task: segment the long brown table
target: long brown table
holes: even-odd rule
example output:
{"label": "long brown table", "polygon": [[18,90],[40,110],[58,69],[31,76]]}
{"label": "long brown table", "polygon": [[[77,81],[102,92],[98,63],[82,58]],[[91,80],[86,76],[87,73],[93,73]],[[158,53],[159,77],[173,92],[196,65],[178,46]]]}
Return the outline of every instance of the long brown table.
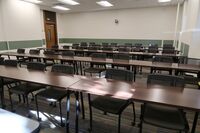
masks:
{"label": "long brown table", "polygon": [[177,70],[192,71],[200,72],[200,67],[198,66],[193,66],[185,64],[172,63],[161,63],[149,61],[135,60],[123,61],[125,60],[115,60],[107,58],[106,60],[98,59],[93,59],[90,57],[80,57],[78,56],[70,57],[59,55],[47,55],[41,54],[35,55],[26,53],[24,54],[20,54],[16,52],[2,52],[4,53],[0,53],[0,55],[13,56],[34,57],[32,58],[50,59],[58,60],[69,61],[73,61],[80,62],[81,76],[82,74],[82,66],[81,62],[99,62],[107,64],[118,64],[132,66],[135,68],[134,71],[134,79],[135,81],[136,67],[136,66],[147,67],[164,68],[169,68],[173,70]]}
{"label": "long brown table", "polygon": [[111,51],[103,50],[97,50],[81,49],[71,49],[73,48],[68,49],[64,49],[62,48],[56,49],[42,48],[44,51],[45,49],[48,50],[63,51],[70,51],[77,52],[92,53],[100,53],[113,54],[117,54],[121,53],[122,54],[126,54],[140,56],[163,56],[178,57],[186,57],[186,56],[179,54],[168,54],[156,53],[140,52],[124,52],[115,50]]}
{"label": "long brown table", "polygon": [[[181,90],[178,88],[178,91],[175,91],[176,88],[170,88],[164,89],[159,86],[154,86],[150,88],[144,85],[113,80],[110,80],[102,78],[91,78],[83,76],[73,75],[60,74],[51,72],[31,71],[24,68],[20,68],[0,66],[0,77],[7,78],[29,82],[41,84],[58,87],[67,91],[70,90],[76,92],[76,132],[78,132],[78,117],[79,111],[78,92],[90,93],[90,94],[113,97],[121,99],[132,99],[136,101],[148,103],[155,103],[170,106],[196,111],[192,132],[193,133],[195,132],[196,124],[198,117],[198,113],[200,110],[200,90],[188,89],[186,88]],[[67,107],[67,128],[68,130],[69,122],[68,118],[69,112],[69,107]],[[69,95],[67,98],[67,102],[69,102]]]}

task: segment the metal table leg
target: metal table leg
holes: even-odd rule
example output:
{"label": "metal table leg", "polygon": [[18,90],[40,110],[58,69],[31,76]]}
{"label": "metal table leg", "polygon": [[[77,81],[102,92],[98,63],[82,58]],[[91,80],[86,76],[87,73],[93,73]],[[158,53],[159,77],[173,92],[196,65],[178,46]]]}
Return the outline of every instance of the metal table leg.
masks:
{"label": "metal table leg", "polygon": [[66,122],[66,133],[69,133],[69,120],[70,106],[70,93],[68,91],[67,96],[67,101],[66,102],[67,106],[66,104],[67,109],[67,113]]}
{"label": "metal table leg", "polygon": [[191,133],[195,133],[197,123],[198,119],[199,112],[195,112],[195,116],[193,121],[193,125],[192,128]]}

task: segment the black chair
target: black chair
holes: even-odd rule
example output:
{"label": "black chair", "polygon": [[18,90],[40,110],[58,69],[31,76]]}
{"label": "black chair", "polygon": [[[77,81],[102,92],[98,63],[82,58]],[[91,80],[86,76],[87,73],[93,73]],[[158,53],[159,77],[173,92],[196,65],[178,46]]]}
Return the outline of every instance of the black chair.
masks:
{"label": "black chair", "polygon": [[[77,63],[73,60],[68,60],[64,59],[66,60],[61,60],[61,64],[65,64],[68,63],[69,65],[73,65],[74,69],[74,72],[78,73],[78,68]],[[61,54],[63,57],[67,57],[73,59],[75,55],[76,54],[72,51],[62,51]]]}
{"label": "black chair", "polygon": [[109,43],[102,43],[102,47],[105,48],[106,47],[110,47]]}
{"label": "black chair", "polygon": [[[151,104],[146,103],[141,106],[141,118],[140,129],[140,133],[142,133],[142,129],[143,123],[148,124],[159,127],[179,131],[179,132],[183,131],[187,133],[189,132],[189,128],[187,120],[184,112],[180,109],[172,107],[168,107],[163,105]],[[148,77],[147,81],[147,85],[158,85],[175,87],[179,87],[183,89],[184,85],[184,78],[182,77],[167,75],[160,75],[150,74]]]}
{"label": "black chair", "polygon": [[0,65],[3,65],[4,63],[4,58],[2,57],[0,57]]}
{"label": "black chair", "polygon": [[130,52],[132,50],[128,47],[121,47],[117,49],[119,50],[117,51],[122,52]]}
{"label": "black chair", "polygon": [[118,44],[116,43],[110,43],[110,46],[113,47],[113,48],[118,46]]}
{"label": "black chair", "polygon": [[[171,66],[174,61],[173,62],[173,57],[167,56],[154,56],[152,60],[153,64],[165,63],[165,65]],[[159,67],[155,68],[157,67],[152,67],[151,69],[151,73],[154,73],[152,72],[156,73],[158,70],[158,72],[163,71],[168,71],[171,76],[172,74],[172,69],[168,68],[157,68]]]}
{"label": "black chair", "polygon": [[[131,57],[130,58],[129,54],[113,54],[113,62],[121,62],[128,63]],[[116,64],[112,64],[112,67],[113,69],[116,65],[117,69],[119,67],[124,67],[128,70],[130,70],[130,65],[126,65],[120,64],[114,63]]]}
{"label": "black chair", "polygon": [[64,44],[63,49],[70,49],[70,46],[65,45]]}
{"label": "black chair", "polygon": [[85,42],[81,42],[80,45],[80,47],[84,48],[82,49],[87,49],[88,48],[88,44]]}
{"label": "black chair", "polygon": [[151,45],[153,46],[149,46],[148,49],[148,53],[158,53],[159,52],[158,47],[157,45]]}
{"label": "black chair", "polygon": [[[132,123],[133,126],[135,123],[135,111],[134,102],[131,100],[122,100],[109,97],[103,96],[99,96],[91,100],[90,94],[88,94],[89,105],[90,115],[90,130],[92,130],[92,107],[93,107],[102,111],[106,114],[106,113],[110,113],[113,114],[118,115],[118,133],[120,133],[121,115],[124,110],[131,104],[132,104],[133,108],[133,112],[134,120]],[[129,71],[125,70],[111,69],[107,69],[106,71],[106,75],[105,77],[109,79],[122,80],[122,81],[131,82],[133,81],[133,73]]]}
{"label": "black chair", "polygon": [[84,70],[84,76],[86,72],[87,73],[90,73],[91,77],[93,75],[91,74],[98,73],[99,75],[99,77],[101,77],[101,73],[106,70],[106,64],[104,63],[99,63],[103,60],[104,62],[106,59],[106,54],[102,53],[95,53],[91,54],[91,57],[93,62],[91,64],[90,62],[90,67],[85,69]]}
{"label": "black chair", "polygon": [[[9,91],[9,95],[11,106],[11,110],[13,110],[12,94],[17,94],[19,97],[19,95],[23,96],[24,102],[26,102],[27,106],[28,110],[29,108],[29,104],[28,95],[31,94],[32,94],[33,99],[32,99],[33,101],[34,97],[33,92],[35,91],[39,91],[37,90],[41,89],[45,87],[43,85],[39,85],[39,84],[24,82],[26,83],[20,83],[20,84],[10,88]],[[46,71],[45,70],[46,67],[44,63],[36,62],[29,62],[27,65],[27,69],[31,71],[32,70]]]}
{"label": "black chair", "polygon": [[174,49],[173,44],[163,44],[163,49],[173,49],[173,47]]}
{"label": "black chair", "polygon": [[52,45],[51,48],[54,49],[58,49],[60,47],[57,45]]}
{"label": "black chair", "polygon": [[[200,72],[194,71],[187,71],[179,70],[178,73],[183,76],[184,76],[185,80],[185,83],[188,84],[198,86],[198,89],[200,89],[199,80],[200,82]],[[188,65],[192,67],[200,67],[200,59],[196,58],[186,58],[185,61],[184,61],[178,65],[181,66]]]}
{"label": "black chair", "polygon": [[79,45],[78,43],[74,43],[73,45],[72,43],[72,49],[76,49],[80,46]]}
{"label": "black chair", "polygon": [[[18,61],[20,67],[21,65],[21,64],[25,63],[25,60],[28,59],[23,56],[16,56],[16,57]],[[22,49],[17,49],[17,53],[20,54],[25,54],[25,49],[20,48]]]}
{"label": "black chair", "polygon": [[[56,103],[54,102],[59,102],[59,107],[61,126],[65,125],[63,124],[62,115],[62,108],[61,103],[62,99],[66,97],[69,92],[65,90],[62,90],[58,88],[52,87],[49,88],[44,90],[37,93],[35,97],[37,99],[35,100],[36,102],[37,115],[39,121],[40,119],[39,115],[38,102],[38,97],[48,99],[46,100],[51,99],[50,101]],[[72,74],[73,76],[74,72],[74,68],[71,66],[66,65],[62,64],[56,64],[52,66],[52,70],[50,71],[58,73]]]}
{"label": "black chair", "polygon": [[125,43],[124,46],[130,48],[132,48],[132,43]]}
{"label": "black chair", "polygon": [[173,49],[163,49],[162,54],[176,54],[175,48],[171,48]]}
{"label": "black chair", "polygon": [[144,52],[143,45],[139,43],[137,43],[133,46],[132,51],[135,52]]}
{"label": "black chair", "polygon": [[[43,60],[46,66],[52,66],[54,63],[55,65],[55,63],[54,59],[48,59],[44,58]],[[50,50],[46,50],[42,53],[45,55],[55,55],[56,54],[55,51]]]}
{"label": "black chair", "polygon": [[[34,55],[39,55],[40,54],[40,50],[36,49],[30,49],[29,52],[29,54]],[[42,61],[38,58],[32,57],[30,57],[28,58],[29,62],[32,62],[36,60],[36,62],[40,62]],[[27,59],[26,58],[26,60],[27,60]]]}

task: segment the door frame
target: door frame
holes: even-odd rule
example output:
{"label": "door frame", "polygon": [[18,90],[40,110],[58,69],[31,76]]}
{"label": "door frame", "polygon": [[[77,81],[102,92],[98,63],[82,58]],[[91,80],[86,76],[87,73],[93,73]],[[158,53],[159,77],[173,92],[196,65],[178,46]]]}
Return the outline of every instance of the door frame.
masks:
{"label": "door frame", "polygon": [[[57,28],[57,18],[56,20],[57,16],[56,18],[56,12],[54,12],[43,10],[43,14],[44,20],[43,18],[44,22],[44,26],[45,40],[46,48],[48,46],[47,41],[47,35],[46,30],[47,32],[46,25],[51,25],[49,24],[54,25],[55,29],[54,33],[55,31],[55,38],[56,42],[55,40],[55,45],[58,45],[58,41]],[[49,20],[48,22],[46,19],[46,13],[51,13],[55,15],[55,20],[53,21]]]}

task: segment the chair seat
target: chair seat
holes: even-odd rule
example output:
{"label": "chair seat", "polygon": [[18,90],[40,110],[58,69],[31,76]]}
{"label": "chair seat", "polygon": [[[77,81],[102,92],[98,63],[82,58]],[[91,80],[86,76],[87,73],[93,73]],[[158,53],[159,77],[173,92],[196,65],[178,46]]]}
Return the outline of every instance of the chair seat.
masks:
{"label": "chair seat", "polygon": [[187,121],[184,115],[183,111],[179,110],[176,108],[174,108],[162,106],[151,104],[146,104],[143,111],[144,111],[143,118],[144,122],[157,126],[164,127],[169,129],[184,130],[186,125]]}
{"label": "chair seat", "polygon": [[119,114],[123,111],[124,107],[126,107],[129,103],[129,101],[127,100],[123,100],[107,97],[101,96],[103,97],[99,97],[95,98],[92,102],[91,100],[91,104],[93,107],[106,112],[114,114]]}
{"label": "chair seat", "polygon": [[69,92],[65,91],[59,90],[55,88],[50,88],[45,90],[44,90],[38,93],[37,92],[37,96],[43,97],[49,99],[47,98],[52,99],[59,101],[63,99],[67,94]]}
{"label": "chair seat", "polygon": [[31,83],[23,83],[25,84],[21,84],[13,87],[8,90],[12,93],[13,93],[25,95],[28,95],[30,93],[38,90],[44,88],[44,86],[42,85]]}
{"label": "chair seat", "polygon": [[92,67],[84,69],[85,72],[92,73],[100,73],[106,70],[104,69],[106,68],[93,68]]}

